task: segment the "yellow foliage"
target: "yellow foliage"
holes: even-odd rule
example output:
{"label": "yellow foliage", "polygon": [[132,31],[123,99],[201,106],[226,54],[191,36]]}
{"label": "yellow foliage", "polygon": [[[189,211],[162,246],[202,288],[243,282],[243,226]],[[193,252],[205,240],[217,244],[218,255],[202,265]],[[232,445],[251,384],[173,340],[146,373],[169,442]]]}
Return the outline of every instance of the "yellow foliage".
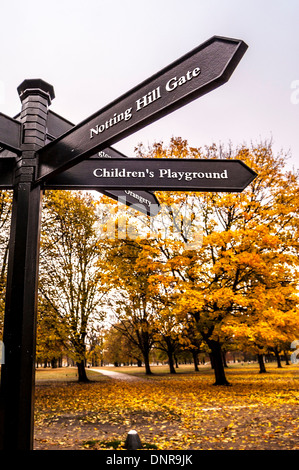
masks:
{"label": "yellow foliage", "polygon": [[[66,446],[82,449],[86,438],[89,429],[96,449],[104,449],[105,442],[119,439],[123,444],[129,429],[136,429],[141,438],[142,443],[156,444],[158,450],[233,449],[293,449],[298,448],[299,423],[297,410],[299,397],[296,383],[298,379],[298,366],[291,366],[280,370],[271,368],[268,374],[261,375],[257,373],[256,365],[251,366],[241,365],[235,368],[232,364],[227,371],[233,386],[216,388],[212,386],[211,371],[204,367],[197,373],[179,373],[174,377],[159,375],[136,382],[119,381],[101,377],[97,374],[88,372],[95,382],[87,384],[66,383],[38,386],[36,394],[36,446],[40,442],[38,437],[45,437],[42,443],[45,448],[60,444],[62,449]],[[37,371],[37,380],[44,372]]]}

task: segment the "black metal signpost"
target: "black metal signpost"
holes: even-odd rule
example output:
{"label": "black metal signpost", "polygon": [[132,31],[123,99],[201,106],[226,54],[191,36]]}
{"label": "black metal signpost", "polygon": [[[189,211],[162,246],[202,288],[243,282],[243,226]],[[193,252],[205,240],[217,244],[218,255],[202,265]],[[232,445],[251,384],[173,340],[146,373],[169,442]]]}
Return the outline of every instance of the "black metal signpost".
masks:
{"label": "black metal signpost", "polygon": [[247,49],[247,45],[243,41],[215,36],[76,126],[47,109],[55,95],[53,87],[41,79],[25,80],[18,88],[22,106],[20,114],[15,120],[0,113],[0,189],[13,189],[13,205],[10,238],[3,341],[5,348],[5,361],[1,369],[0,408],[0,450],[31,450],[33,446],[33,428],[37,292],[40,222],[42,193],[44,189],[95,189],[115,199],[122,197],[127,205],[138,204],[137,209],[154,216],[153,207],[159,208],[153,190],[177,191],[242,191],[256,176],[254,172],[240,161],[232,160],[134,159],[126,157],[109,146],[123,138],[221,85],[228,80]]}

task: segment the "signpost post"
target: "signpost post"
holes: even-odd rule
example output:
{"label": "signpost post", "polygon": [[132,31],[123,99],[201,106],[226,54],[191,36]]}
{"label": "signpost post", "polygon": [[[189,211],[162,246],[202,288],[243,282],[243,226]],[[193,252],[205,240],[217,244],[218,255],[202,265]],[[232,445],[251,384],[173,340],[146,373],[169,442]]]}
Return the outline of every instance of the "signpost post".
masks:
{"label": "signpost post", "polygon": [[240,40],[215,36],[76,126],[47,109],[55,95],[53,87],[41,79],[25,80],[18,88],[23,108],[17,119],[10,118],[0,113],[0,189],[13,189],[13,207],[11,224],[3,341],[5,349],[5,362],[1,367],[0,408],[0,450],[29,450],[33,448],[33,427],[38,266],[41,207],[43,189],[96,189],[115,199],[126,196],[125,204],[141,203],[146,206],[145,213],[152,215],[152,209],[157,200],[152,191],[158,190],[175,191],[242,191],[257,175],[239,160],[132,159],[118,153],[109,146],[123,138],[221,85],[228,80],[247,49],[247,45]]}

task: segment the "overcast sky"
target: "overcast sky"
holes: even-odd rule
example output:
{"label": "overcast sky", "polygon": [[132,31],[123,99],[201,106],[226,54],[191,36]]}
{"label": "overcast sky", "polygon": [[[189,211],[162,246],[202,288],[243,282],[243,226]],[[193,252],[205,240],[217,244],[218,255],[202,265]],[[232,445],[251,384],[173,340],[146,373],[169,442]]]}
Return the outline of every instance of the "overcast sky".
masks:
{"label": "overcast sky", "polygon": [[14,117],[21,109],[16,87],[26,78],[41,78],[54,86],[55,94],[51,109],[76,124],[214,35],[243,39],[249,47],[228,83],[189,104],[114,145],[118,149],[128,156],[134,156],[134,148],[140,141],[146,145],[162,140],[167,144],[172,136],[181,136],[194,146],[199,147],[220,142],[225,144],[230,141],[236,145],[273,138],[275,151],[291,151],[290,165],[299,168],[299,0],[84,0],[53,0],[49,2],[41,0],[10,0],[2,3],[0,10],[1,21],[0,38],[0,112]]}

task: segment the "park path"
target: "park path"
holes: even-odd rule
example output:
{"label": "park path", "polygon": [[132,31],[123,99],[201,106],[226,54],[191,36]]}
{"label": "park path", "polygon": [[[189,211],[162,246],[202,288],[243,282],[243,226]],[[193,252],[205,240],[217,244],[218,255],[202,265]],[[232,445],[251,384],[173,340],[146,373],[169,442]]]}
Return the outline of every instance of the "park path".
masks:
{"label": "park path", "polygon": [[92,371],[97,372],[110,377],[111,378],[118,380],[120,380],[130,382],[139,382],[145,379],[142,379],[144,378],[134,376],[129,374],[121,373],[105,369],[97,369],[93,368],[88,370]]}

